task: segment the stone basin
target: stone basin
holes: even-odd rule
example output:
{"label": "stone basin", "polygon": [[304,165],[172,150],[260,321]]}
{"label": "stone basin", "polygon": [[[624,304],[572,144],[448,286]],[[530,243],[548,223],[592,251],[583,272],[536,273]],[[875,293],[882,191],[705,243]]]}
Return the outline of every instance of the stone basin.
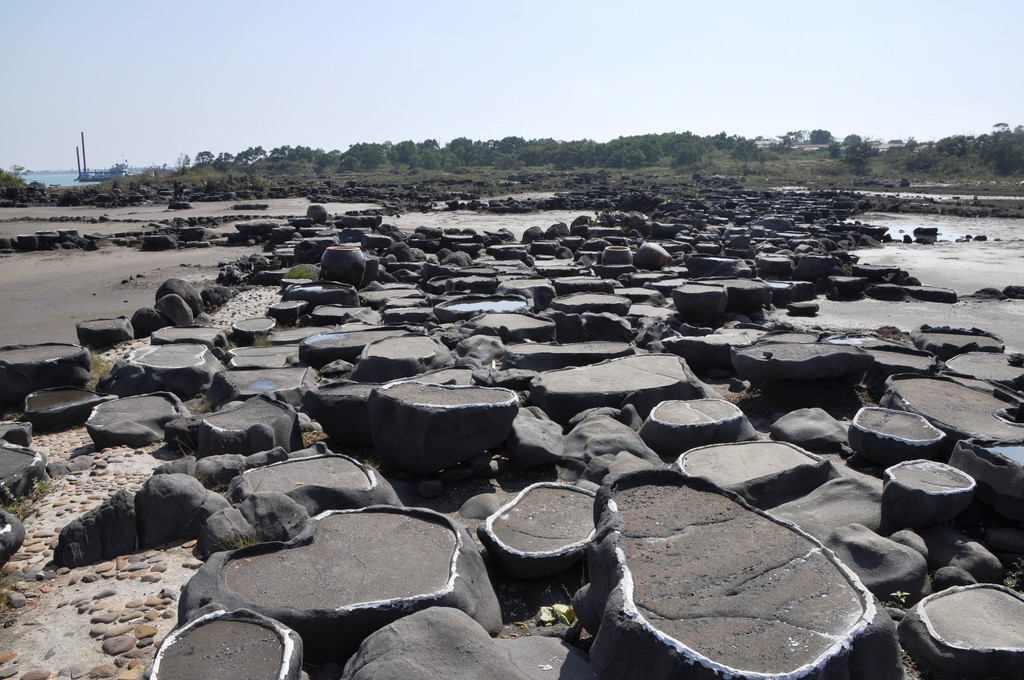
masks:
{"label": "stone basin", "polygon": [[718,399],[698,399],[694,400],[670,400],[659,403],[651,412],[639,432],[643,441],[665,459],[672,459],[693,448],[710,444],[743,441],[757,438],[757,434],[740,409],[731,403]]}
{"label": "stone basin", "polygon": [[984,678],[1007,680],[1019,678],[1024,657],[1024,596],[1003,586],[980,584],[946,589],[925,598],[906,614],[899,626],[900,641],[908,652],[938,680],[980,680]]}
{"label": "stone basin", "polygon": [[240,503],[254,493],[278,492],[287,495],[304,507],[311,517],[329,510],[353,509],[382,504],[402,506],[389,483],[378,475],[374,469],[346,456],[334,454],[296,458],[247,470],[233,479],[226,494],[236,503]]}
{"label": "stone basin", "polygon": [[66,388],[49,388],[30,393],[25,399],[23,418],[40,431],[44,431],[81,423],[87,419],[95,406],[117,398],[111,395],[102,395],[80,388],[70,387]]}
{"label": "stone basin", "polygon": [[0,347],[0,405],[20,404],[25,396],[36,390],[52,387],[84,385],[90,377],[91,357],[87,349],[78,345],[54,343],[33,345],[12,345]]}
{"label": "stone basin", "polygon": [[307,660],[314,663],[348,658],[368,634],[410,613],[433,606],[448,606],[462,609],[494,636],[502,628],[499,607],[480,554],[465,529],[442,515],[426,509],[377,506],[364,509],[326,512],[312,519],[308,529],[288,543],[266,543],[228,552],[215,552],[183,589],[179,604],[179,619],[184,619],[210,601],[228,608],[247,608],[274,619],[301,634]]}
{"label": "stone basin", "polygon": [[[591,650],[591,660],[599,677],[674,678],[688,677],[779,678],[815,678],[848,677],[865,631],[878,613],[872,596],[852,572],[814,539],[787,523],[740,504],[705,480],[688,479],[673,470],[644,470],[619,476],[601,488],[595,507],[600,545],[589,553],[591,582],[582,606],[589,611],[604,613]],[[885,651],[897,660],[898,653],[893,635]]]}
{"label": "stone basin", "polygon": [[986,382],[970,379],[899,374],[891,377],[887,382],[886,392],[880,402],[881,406],[920,414],[948,436],[944,446],[951,447],[956,441],[968,438],[978,438],[996,441],[1024,443],[1024,424],[1015,421],[1011,414],[1020,412],[1024,404],[1020,396]]}
{"label": "stone basin", "polygon": [[331,362],[339,359],[354,363],[366,346],[378,340],[408,335],[408,328],[387,326],[375,327],[366,326],[349,330],[327,330],[310,335],[301,341],[299,349],[299,358],[304,363],[318,369]]}
{"label": "stone basin", "polygon": [[889,466],[903,461],[934,457],[945,436],[943,432],[932,425],[923,416],[891,409],[872,407],[863,407],[855,415],[848,433],[851,447],[859,454],[876,463]]}
{"label": "stone basin", "polygon": [[222,609],[215,609],[177,629],[167,636],[154,658],[151,680],[172,680],[186,678],[193,680],[299,680],[302,666],[302,640],[296,633],[277,622],[249,611],[227,612]]}
{"label": "stone basin", "polygon": [[418,474],[430,474],[463,462],[503,442],[519,409],[516,393],[504,388],[487,388],[475,386],[442,385],[409,381],[400,381],[388,384],[374,391],[369,400],[370,426],[375,449],[385,463],[398,469]]}
{"label": "stone basin", "polygon": [[503,313],[529,310],[531,305],[525,298],[516,296],[492,296],[488,297],[466,297],[442,303],[432,308],[439,322],[452,323],[468,319],[481,314],[493,312],[499,312]]}
{"label": "stone basin", "polygon": [[543,577],[562,571],[580,559],[594,533],[593,516],[594,493],[570,485],[551,483],[539,483],[527,487],[510,502],[488,517],[478,528],[478,537],[503,571],[514,578],[526,579]]}
{"label": "stone basin", "polygon": [[790,443],[770,441],[747,441],[749,442],[714,444],[691,449],[679,456],[674,466],[688,476],[704,478],[722,488],[735,492],[756,507],[768,508],[804,495],[825,482],[830,477],[830,467],[826,460]]}
{"label": "stone basin", "polygon": [[972,477],[956,468],[939,462],[927,460],[912,460],[899,463],[885,470],[882,497],[882,514],[886,528],[921,528],[950,521],[969,507],[974,497],[976,482]]}

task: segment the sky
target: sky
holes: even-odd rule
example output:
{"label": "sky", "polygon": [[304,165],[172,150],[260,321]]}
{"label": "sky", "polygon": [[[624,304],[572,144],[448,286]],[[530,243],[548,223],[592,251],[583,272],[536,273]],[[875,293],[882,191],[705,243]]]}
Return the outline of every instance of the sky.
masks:
{"label": "sky", "polygon": [[684,131],[772,137],[796,130],[827,129],[840,138],[853,133],[867,138],[934,140],[954,134],[986,134],[997,123],[1024,124],[1024,39],[1024,2],[1009,0],[774,1],[522,0],[499,2],[358,0],[220,0],[161,2],[106,0],[1,0],[0,46],[6,62],[0,72],[0,168],[19,165],[34,171],[75,168],[75,149],[84,131],[89,166],[98,170],[125,159],[133,166],[175,164],[180,154],[238,152],[250,147],[304,146],[345,151],[354,143],[435,139],[444,144],[456,137],[484,140],[507,137],[608,140],[627,135]]}

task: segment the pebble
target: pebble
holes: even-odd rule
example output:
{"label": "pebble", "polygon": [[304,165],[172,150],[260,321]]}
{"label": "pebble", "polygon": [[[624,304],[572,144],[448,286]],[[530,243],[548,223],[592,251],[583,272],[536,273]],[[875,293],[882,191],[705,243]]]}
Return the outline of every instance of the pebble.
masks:
{"label": "pebble", "polygon": [[109,626],[103,635],[104,639],[125,635],[133,630],[134,626],[130,624],[120,624],[122,625]]}
{"label": "pebble", "polygon": [[135,647],[136,643],[135,637],[131,635],[121,635],[123,636],[114,637],[104,640],[102,647],[103,652],[109,655],[114,656],[127,652]]}
{"label": "pebble", "polygon": [[89,670],[88,674],[90,678],[111,678],[118,674],[120,670],[118,667],[112,664],[107,664],[103,665],[97,666]]}
{"label": "pebble", "polygon": [[33,669],[22,675],[20,680],[49,680],[51,674],[49,671],[38,669]]}
{"label": "pebble", "polygon": [[146,669],[142,664],[123,672],[121,675],[117,676],[117,680],[137,680],[142,677]]}

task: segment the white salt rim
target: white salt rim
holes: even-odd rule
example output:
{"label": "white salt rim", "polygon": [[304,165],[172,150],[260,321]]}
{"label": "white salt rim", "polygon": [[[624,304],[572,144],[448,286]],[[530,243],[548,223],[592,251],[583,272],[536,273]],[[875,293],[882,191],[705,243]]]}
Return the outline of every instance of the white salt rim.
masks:
{"label": "white salt rim", "polygon": [[518,398],[515,392],[506,388],[496,387],[485,387],[474,385],[449,385],[411,380],[397,380],[385,384],[376,389],[383,392],[401,385],[417,385],[446,390],[485,390],[491,392],[500,392],[506,394],[506,399],[501,401],[468,403],[464,404],[441,404],[420,400],[409,402],[418,405],[454,410],[471,408],[475,409],[507,406],[514,403],[518,403]]}
{"label": "white salt rim", "polygon": [[[179,629],[172,632],[166,636],[155,657],[153,663],[151,677],[158,678],[159,667],[164,653],[168,647],[184,634],[193,628],[223,617],[229,613],[225,610],[220,609],[198,618]],[[263,617],[267,620],[263,622],[264,627],[268,627],[276,633],[282,644],[283,650],[281,666],[277,680],[286,680],[290,660],[294,652],[294,644],[288,633],[288,629],[278,622],[268,617]]]}
{"label": "white salt rim", "polygon": [[[623,593],[624,614],[640,625],[656,639],[685,657],[688,663],[699,663],[717,673],[722,673],[724,679],[729,680],[738,675],[755,680],[798,680],[817,670],[823,662],[833,657],[843,649],[849,649],[856,637],[865,630],[876,614],[873,597],[855,574],[825,546],[791,522],[755,509],[751,510],[771,521],[793,530],[811,543],[814,547],[799,559],[805,559],[816,553],[820,553],[844,575],[849,583],[860,595],[864,611],[845,637],[835,641],[811,663],[802,666],[788,673],[765,673],[749,670],[736,669],[714,661],[651,625],[637,608],[633,599],[634,582],[622,548],[617,546],[614,551],[619,565],[620,579],[617,587]],[[606,506],[610,511],[618,513],[617,505],[613,499],[609,499]]]}
{"label": "white salt rim", "polygon": [[978,589],[991,589],[1000,591],[1010,595],[1023,602],[1024,598],[1021,594],[1007,587],[995,584],[983,583],[952,587],[925,597],[913,609],[925,625],[931,637],[945,645],[951,648],[983,652],[1006,651],[1017,652],[1024,652],[1024,647],[983,647],[959,645],[948,641],[939,635],[927,614],[925,607],[928,603],[940,598],[964,591]]}
{"label": "white salt rim", "polygon": [[956,489],[928,491],[929,495],[950,495],[966,493],[975,490],[977,483],[973,477],[957,468],[940,462],[923,459],[917,459],[901,462],[887,468],[884,472],[884,481],[894,481],[894,472],[898,468],[913,467],[938,472],[952,472],[970,483]]}
{"label": "white salt rim", "polygon": [[590,543],[596,532],[596,527],[592,529],[586,538],[572,543],[556,550],[527,552],[514,549],[502,541],[493,531],[494,522],[502,518],[530,492],[538,488],[554,488],[588,495],[592,498],[596,498],[596,494],[588,490],[570,485],[553,482],[539,482],[531,485],[522,490],[512,501],[508,502],[487,518],[482,526],[487,535],[506,551],[517,556],[542,558],[562,556],[576,551]]}

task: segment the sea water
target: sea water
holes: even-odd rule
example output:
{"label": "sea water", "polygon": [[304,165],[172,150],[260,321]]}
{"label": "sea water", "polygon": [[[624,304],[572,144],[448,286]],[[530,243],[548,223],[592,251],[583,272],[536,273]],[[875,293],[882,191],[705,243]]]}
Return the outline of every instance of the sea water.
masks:
{"label": "sea water", "polygon": [[76,180],[79,174],[73,170],[68,172],[46,172],[36,173],[30,172],[22,174],[22,178],[26,183],[30,183],[34,181],[39,182],[47,186],[74,186],[79,184]]}

